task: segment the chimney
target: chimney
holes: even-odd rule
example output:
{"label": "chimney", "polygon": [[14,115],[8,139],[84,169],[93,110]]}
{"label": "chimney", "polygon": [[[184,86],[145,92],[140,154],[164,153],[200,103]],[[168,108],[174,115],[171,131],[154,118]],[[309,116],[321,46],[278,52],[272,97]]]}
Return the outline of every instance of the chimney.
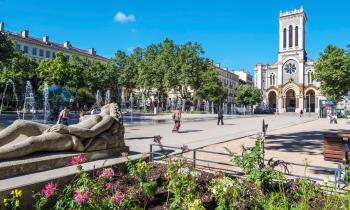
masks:
{"label": "chimney", "polygon": [[92,55],[96,55],[96,50],[95,52],[94,48],[89,48],[88,51],[89,54]]}
{"label": "chimney", "polygon": [[23,30],[22,32],[21,30],[21,35],[23,38],[27,38],[29,34],[29,31],[27,30]]}
{"label": "chimney", "polygon": [[66,48],[70,48],[71,46],[70,42],[69,41],[65,41],[64,44],[65,49]]}
{"label": "chimney", "polygon": [[220,64],[218,63],[214,65],[217,67],[220,68]]}
{"label": "chimney", "polygon": [[4,22],[0,22],[0,32],[4,32],[5,28],[3,27],[5,27],[5,23]]}
{"label": "chimney", "polygon": [[49,43],[49,35],[48,37],[47,35],[43,37],[43,42],[47,43],[45,44]]}
{"label": "chimney", "polygon": [[244,68],[240,68],[240,72],[244,72]]}

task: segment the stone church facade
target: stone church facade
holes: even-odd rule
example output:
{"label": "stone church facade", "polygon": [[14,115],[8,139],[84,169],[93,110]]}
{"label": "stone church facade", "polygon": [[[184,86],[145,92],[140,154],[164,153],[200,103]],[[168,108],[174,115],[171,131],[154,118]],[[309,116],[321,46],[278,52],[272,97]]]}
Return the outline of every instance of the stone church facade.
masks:
{"label": "stone church facade", "polygon": [[319,101],[325,99],[319,92],[320,83],[314,80],[313,76],[314,72],[314,61],[307,58],[307,55],[305,49],[305,27],[307,18],[303,8],[290,11],[280,12],[279,19],[279,44],[278,59],[276,63],[270,65],[268,64],[256,64],[254,69],[255,77],[255,86],[262,90],[263,96],[263,102],[271,111],[280,113],[287,112],[300,112],[301,109],[305,112],[319,112]]}

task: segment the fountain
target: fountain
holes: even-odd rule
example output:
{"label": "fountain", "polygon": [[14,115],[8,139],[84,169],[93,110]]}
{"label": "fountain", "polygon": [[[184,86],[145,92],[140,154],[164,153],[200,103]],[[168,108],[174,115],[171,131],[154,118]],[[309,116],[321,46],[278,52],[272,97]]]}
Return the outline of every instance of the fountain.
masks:
{"label": "fountain", "polygon": [[215,114],[214,109],[214,103],[212,101],[211,106],[211,114]]}
{"label": "fountain", "polygon": [[228,114],[228,110],[227,103],[224,103],[223,106],[224,110],[224,114],[228,115],[226,114]]}
{"label": "fountain", "polygon": [[166,106],[166,110],[170,109],[171,111],[171,101],[168,97],[167,99]]}
{"label": "fountain", "polygon": [[43,106],[44,112],[44,123],[46,124],[47,122],[49,109],[47,108],[49,108],[49,104],[48,100],[49,96],[49,89],[47,83],[45,83],[44,86],[43,90],[44,102]]}
{"label": "fountain", "polygon": [[133,94],[132,96],[132,92],[131,95],[129,99],[130,105],[131,115],[131,119],[132,121],[133,113],[134,99]]}
{"label": "fountain", "polygon": [[182,99],[182,112],[185,112],[186,99]]}
{"label": "fountain", "polygon": [[18,109],[18,96],[17,96],[14,82],[10,79],[8,79],[6,83],[5,88],[2,95],[0,110],[0,115],[1,115],[3,107],[3,105],[5,97],[6,92],[9,85],[12,85],[12,90],[13,96],[16,102],[16,111],[18,119],[20,119],[20,113]]}
{"label": "fountain", "polygon": [[210,113],[210,106],[208,101],[206,101],[205,104],[205,109],[206,113]]}
{"label": "fountain", "polygon": [[25,118],[25,114],[29,112],[30,113],[34,114],[32,120],[34,120],[35,114],[35,99],[32,85],[31,84],[29,81],[26,82],[25,95],[23,109],[23,121]]}
{"label": "fountain", "polygon": [[177,100],[177,108],[183,107],[182,106],[182,99],[181,101],[178,97]]}
{"label": "fountain", "polygon": [[105,104],[107,104],[111,103],[111,91],[109,90],[107,90],[105,96]]}
{"label": "fountain", "polygon": [[122,89],[121,94],[121,111],[122,113],[125,109],[125,100],[124,93],[124,89]]}
{"label": "fountain", "polygon": [[144,93],[142,93],[142,107],[144,113],[146,110],[146,102]]}
{"label": "fountain", "polygon": [[171,99],[171,109],[173,112],[176,108],[176,104],[175,99],[173,96]]}
{"label": "fountain", "polygon": [[96,97],[96,107],[97,109],[101,109],[103,100],[100,90],[97,90]]}

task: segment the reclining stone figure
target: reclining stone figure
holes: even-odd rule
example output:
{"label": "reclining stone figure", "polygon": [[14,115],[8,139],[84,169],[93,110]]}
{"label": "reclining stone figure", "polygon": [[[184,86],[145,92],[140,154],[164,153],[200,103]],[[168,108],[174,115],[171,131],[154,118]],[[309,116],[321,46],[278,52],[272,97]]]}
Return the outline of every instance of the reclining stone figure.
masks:
{"label": "reclining stone figure", "polygon": [[85,152],[108,149],[118,147],[125,147],[124,138],[124,129],[122,115],[117,104],[115,103],[105,105],[101,109],[101,113],[96,115],[87,116],[79,123],[71,126],[59,125],[50,126],[29,121],[18,120],[0,132],[0,161],[8,159],[22,157],[37,152],[49,152],[68,151]]}

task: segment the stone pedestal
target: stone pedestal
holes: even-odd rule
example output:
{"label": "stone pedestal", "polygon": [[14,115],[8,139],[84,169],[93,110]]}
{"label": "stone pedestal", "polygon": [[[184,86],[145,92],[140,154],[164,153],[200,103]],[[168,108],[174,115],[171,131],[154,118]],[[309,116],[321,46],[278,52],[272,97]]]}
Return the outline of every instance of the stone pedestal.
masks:
{"label": "stone pedestal", "polygon": [[121,156],[121,152],[128,152],[129,148],[125,146],[123,147],[117,147],[108,149],[82,153],[67,152],[65,153],[60,152],[58,153],[48,153],[34,154],[20,159],[8,160],[0,162],[0,180],[2,179],[28,174],[36,172],[49,170],[66,166],[70,166],[70,160],[72,156],[83,154],[86,158],[88,162],[101,159]]}

